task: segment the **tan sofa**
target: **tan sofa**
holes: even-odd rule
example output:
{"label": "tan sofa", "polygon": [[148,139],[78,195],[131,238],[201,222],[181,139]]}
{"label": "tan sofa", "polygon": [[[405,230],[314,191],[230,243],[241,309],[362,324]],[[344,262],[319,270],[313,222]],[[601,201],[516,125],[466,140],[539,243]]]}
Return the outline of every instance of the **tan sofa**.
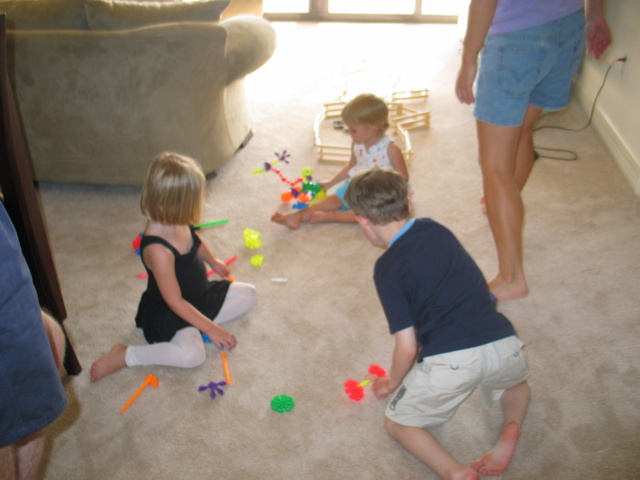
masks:
{"label": "tan sofa", "polygon": [[[0,0],[0,9],[7,12],[8,36],[9,73],[32,159],[36,180],[44,181],[123,185],[140,185],[152,158],[162,151],[175,151],[197,158],[208,175],[229,159],[251,134],[249,107],[244,93],[243,78],[263,65],[274,52],[276,41],[275,32],[268,22],[257,16],[237,16],[218,22],[217,18],[229,2],[225,0],[199,1],[195,10],[181,9],[192,6],[193,2],[174,2],[137,4],[102,0]],[[141,23],[150,25],[131,28]]]}

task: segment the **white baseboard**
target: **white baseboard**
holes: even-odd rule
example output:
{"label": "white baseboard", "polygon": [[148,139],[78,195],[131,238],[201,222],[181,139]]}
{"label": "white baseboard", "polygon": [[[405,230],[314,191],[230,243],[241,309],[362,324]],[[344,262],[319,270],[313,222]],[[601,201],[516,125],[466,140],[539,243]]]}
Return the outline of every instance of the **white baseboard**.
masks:
{"label": "white baseboard", "polygon": [[[635,194],[640,196],[640,159],[636,159],[607,117],[600,109],[596,108],[593,115],[592,124],[624,175],[630,183],[634,190]],[[585,112],[589,112],[592,107],[593,98],[587,96],[580,84],[574,84],[574,92],[581,107]]]}

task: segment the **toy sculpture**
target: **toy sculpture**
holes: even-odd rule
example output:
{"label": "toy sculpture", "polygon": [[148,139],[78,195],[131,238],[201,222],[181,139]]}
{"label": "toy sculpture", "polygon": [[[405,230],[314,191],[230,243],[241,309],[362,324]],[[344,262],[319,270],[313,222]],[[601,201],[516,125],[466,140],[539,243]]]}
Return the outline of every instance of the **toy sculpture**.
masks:
{"label": "toy sculpture", "polygon": [[[347,380],[344,384],[344,391],[349,397],[351,399],[358,402],[364,398],[364,387],[372,381],[368,378],[361,382],[351,379]],[[378,365],[371,364],[369,368],[368,373],[371,375],[381,378],[386,376],[386,373],[384,369]]]}
{"label": "toy sculpture", "polygon": [[281,194],[281,199],[284,204],[294,199],[298,201],[291,208],[298,209],[303,209],[310,205],[316,200],[320,200],[326,197],[326,193],[319,184],[315,183],[312,178],[312,169],[307,167],[302,170],[302,175],[294,181],[289,180],[279,169],[273,168],[273,165],[281,161],[289,163],[287,159],[290,155],[284,150],[282,154],[274,153],[277,157],[275,161],[269,163],[265,163],[262,169],[254,170],[253,173],[256,174],[271,171],[275,173],[280,177],[281,181],[290,185],[290,189]]}

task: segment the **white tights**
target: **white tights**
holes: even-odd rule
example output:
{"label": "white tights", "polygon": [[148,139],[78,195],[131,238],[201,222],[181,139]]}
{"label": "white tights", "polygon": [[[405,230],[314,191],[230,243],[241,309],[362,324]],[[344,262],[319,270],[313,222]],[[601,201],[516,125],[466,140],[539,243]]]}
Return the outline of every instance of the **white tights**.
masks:
{"label": "white tights", "polygon": [[[203,364],[206,358],[206,351],[200,331],[194,327],[185,327],[177,332],[170,341],[151,344],[127,347],[125,355],[125,361],[128,366],[155,365],[172,366],[184,368],[192,368]],[[227,295],[219,313],[213,320],[217,324],[221,324],[233,319],[245,313],[253,307],[257,300],[257,292],[253,285],[234,281],[230,286]]]}

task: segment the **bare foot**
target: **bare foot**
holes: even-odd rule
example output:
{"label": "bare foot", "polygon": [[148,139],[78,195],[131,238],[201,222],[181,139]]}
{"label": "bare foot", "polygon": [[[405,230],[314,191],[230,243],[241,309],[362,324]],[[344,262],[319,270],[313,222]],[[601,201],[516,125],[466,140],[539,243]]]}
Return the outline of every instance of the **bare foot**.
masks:
{"label": "bare foot", "polygon": [[494,294],[497,300],[507,300],[523,298],[527,296],[529,292],[525,279],[519,280],[515,280],[512,282],[506,282],[501,275],[498,275],[488,283],[490,291]]}
{"label": "bare foot", "polygon": [[478,474],[474,469],[470,467],[466,467],[465,469],[455,473],[451,476],[451,480],[480,480],[480,476]]}
{"label": "bare foot", "polygon": [[300,225],[301,221],[301,217],[298,212],[291,213],[286,215],[282,214],[278,212],[271,217],[271,221],[277,223],[284,225],[291,229],[298,229]]}
{"label": "bare foot", "polygon": [[103,377],[120,369],[126,367],[125,357],[125,353],[127,346],[122,344],[115,344],[109,352],[92,364],[90,372],[90,377],[92,382],[96,382]]}
{"label": "bare foot", "polygon": [[504,472],[508,466],[513,454],[520,435],[520,427],[515,423],[510,423],[503,428],[499,438],[493,448],[482,457],[471,465],[476,471],[484,475],[498,476]]}

